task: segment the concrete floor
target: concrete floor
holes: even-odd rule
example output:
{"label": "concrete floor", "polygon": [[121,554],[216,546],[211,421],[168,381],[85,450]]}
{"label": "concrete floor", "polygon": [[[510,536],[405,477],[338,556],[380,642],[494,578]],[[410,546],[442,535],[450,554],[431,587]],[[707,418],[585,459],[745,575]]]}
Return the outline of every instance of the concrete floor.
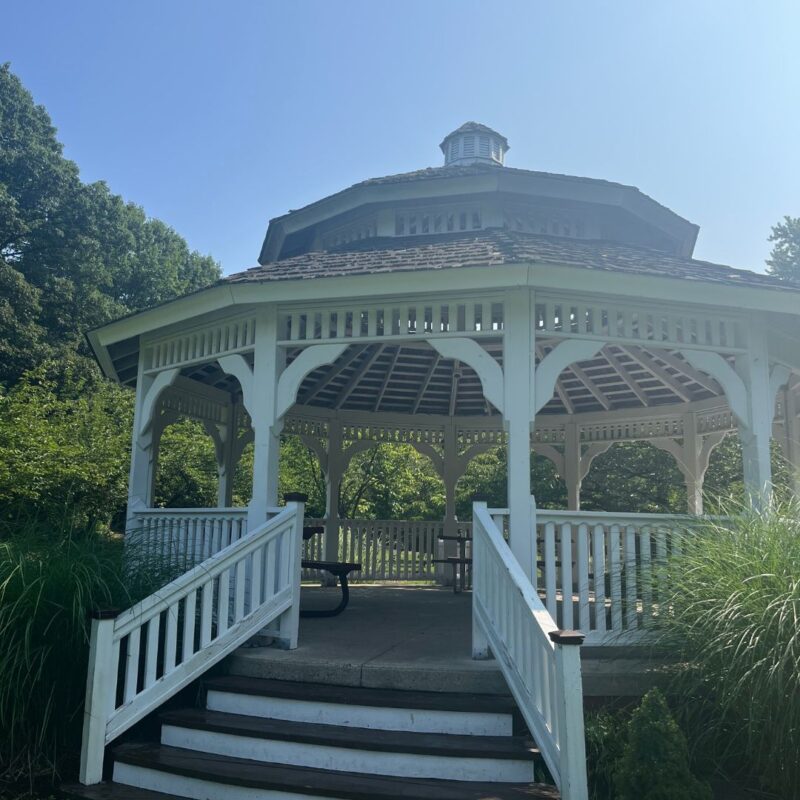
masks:
{"label": "concrete floor", "polygon": [[[270,647],[245,647],[237,651],[226,664],[230,673],[250,676],[364,687],[505,694],[509,690],[495,661],[476,661],[471,658],[471,592],[457,594],[442,588],[396,585],[358,585],[351,588],[350,604],[342,614],[332,618],[301,618],[299,647],[292,652]],[[584,694],[588,696],[639,696],[657,681],[653,663],[638,652],[611,650],[606,654],[587,648],[583,654]],[[336,606],[340,589],[305,585],[302,590],[302,608],[319,608]]]}

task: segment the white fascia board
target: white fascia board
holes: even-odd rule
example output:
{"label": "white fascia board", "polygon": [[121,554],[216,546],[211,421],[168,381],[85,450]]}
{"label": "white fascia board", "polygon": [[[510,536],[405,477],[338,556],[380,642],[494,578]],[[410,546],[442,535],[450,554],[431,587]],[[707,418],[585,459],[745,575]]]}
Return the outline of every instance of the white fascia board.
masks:
{"label": "white fascia board", "polygon": [[104,375],[111,380],[118,381],[119,379],[107,349],[99,340],[99,333],[101,329],[90,331],[86,335],[91,349],[97,360],[101,370]]}
{"label": "white fascia board", "polygon": [[798,316],[800,293],[749,286],[733,286],[724,284],[590,269],[549,263],[520,263],[483,267],[471,267],[308,279],[231,284],[216,286],[109,324],[90,333],[90,340],[103,347],[133,336],[150,332],[235,305],[243,306],[261,303],[291,303],[324,302],[409,295],[409,285],[413,283],[414,294],[487,292],[524,287],[546,290],[574,292],[578,286],[580,293],[610,296],[636,301],[667,302],[687,306],[687,294],[691,292],[691,305],[703,305],[738,311],[745,309]]}

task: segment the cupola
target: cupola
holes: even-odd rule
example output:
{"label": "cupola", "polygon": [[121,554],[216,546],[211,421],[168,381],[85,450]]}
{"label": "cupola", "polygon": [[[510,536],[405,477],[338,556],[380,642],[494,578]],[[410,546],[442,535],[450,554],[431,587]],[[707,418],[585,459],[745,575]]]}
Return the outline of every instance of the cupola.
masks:
{"label": "cupola", "polygon": [[470,121],[465,123],[445,137],[440,145],[445,158],[445,166],[479,163],[493,164],[502,166],[504,162],[504,156],[509,147],[507,139],[489,127],[482,124]]}

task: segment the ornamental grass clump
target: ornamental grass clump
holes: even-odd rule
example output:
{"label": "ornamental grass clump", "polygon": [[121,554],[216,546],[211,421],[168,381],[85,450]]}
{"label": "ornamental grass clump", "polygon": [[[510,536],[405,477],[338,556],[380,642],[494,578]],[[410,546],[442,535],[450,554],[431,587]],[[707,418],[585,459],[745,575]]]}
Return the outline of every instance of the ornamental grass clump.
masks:
{"label": "ornamental grass clump", "polygon": [[670,566],[667,592],[660,620],[665,642],[681,656],[672,690],[695,752],[725,772],[745,770],[759,776],[763,785],[784,798],[800,798],[800,506],[788,502],[762,513],[738,510],[717,521],[708,521],[684,540],[682,552]]}

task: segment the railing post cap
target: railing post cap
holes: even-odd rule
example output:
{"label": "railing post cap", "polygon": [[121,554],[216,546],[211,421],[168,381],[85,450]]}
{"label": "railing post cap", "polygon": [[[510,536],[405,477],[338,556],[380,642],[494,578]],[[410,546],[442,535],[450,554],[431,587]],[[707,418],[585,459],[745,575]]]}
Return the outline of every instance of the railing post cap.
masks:
{"label": "railing post cap", "polygon": [[103,620],[112,620],[117,618],[121,614],[121,610],[110,608],[108,609],[90,609],[88,613],[90,619]]}
{"label": "railing post cap", "polygon": [[300,492],[288,492],[284,494],[284,501],[288,503],[289,502],[293,502],[306,503],[308,500],[308,495],[304,493]]}
{"label": "railing post cap", "polygon": [[549,637],[555,644],[576,645],[581,645],[585,638],[585,634],[579,631],[573,630],[557,630],[549,632]]}

